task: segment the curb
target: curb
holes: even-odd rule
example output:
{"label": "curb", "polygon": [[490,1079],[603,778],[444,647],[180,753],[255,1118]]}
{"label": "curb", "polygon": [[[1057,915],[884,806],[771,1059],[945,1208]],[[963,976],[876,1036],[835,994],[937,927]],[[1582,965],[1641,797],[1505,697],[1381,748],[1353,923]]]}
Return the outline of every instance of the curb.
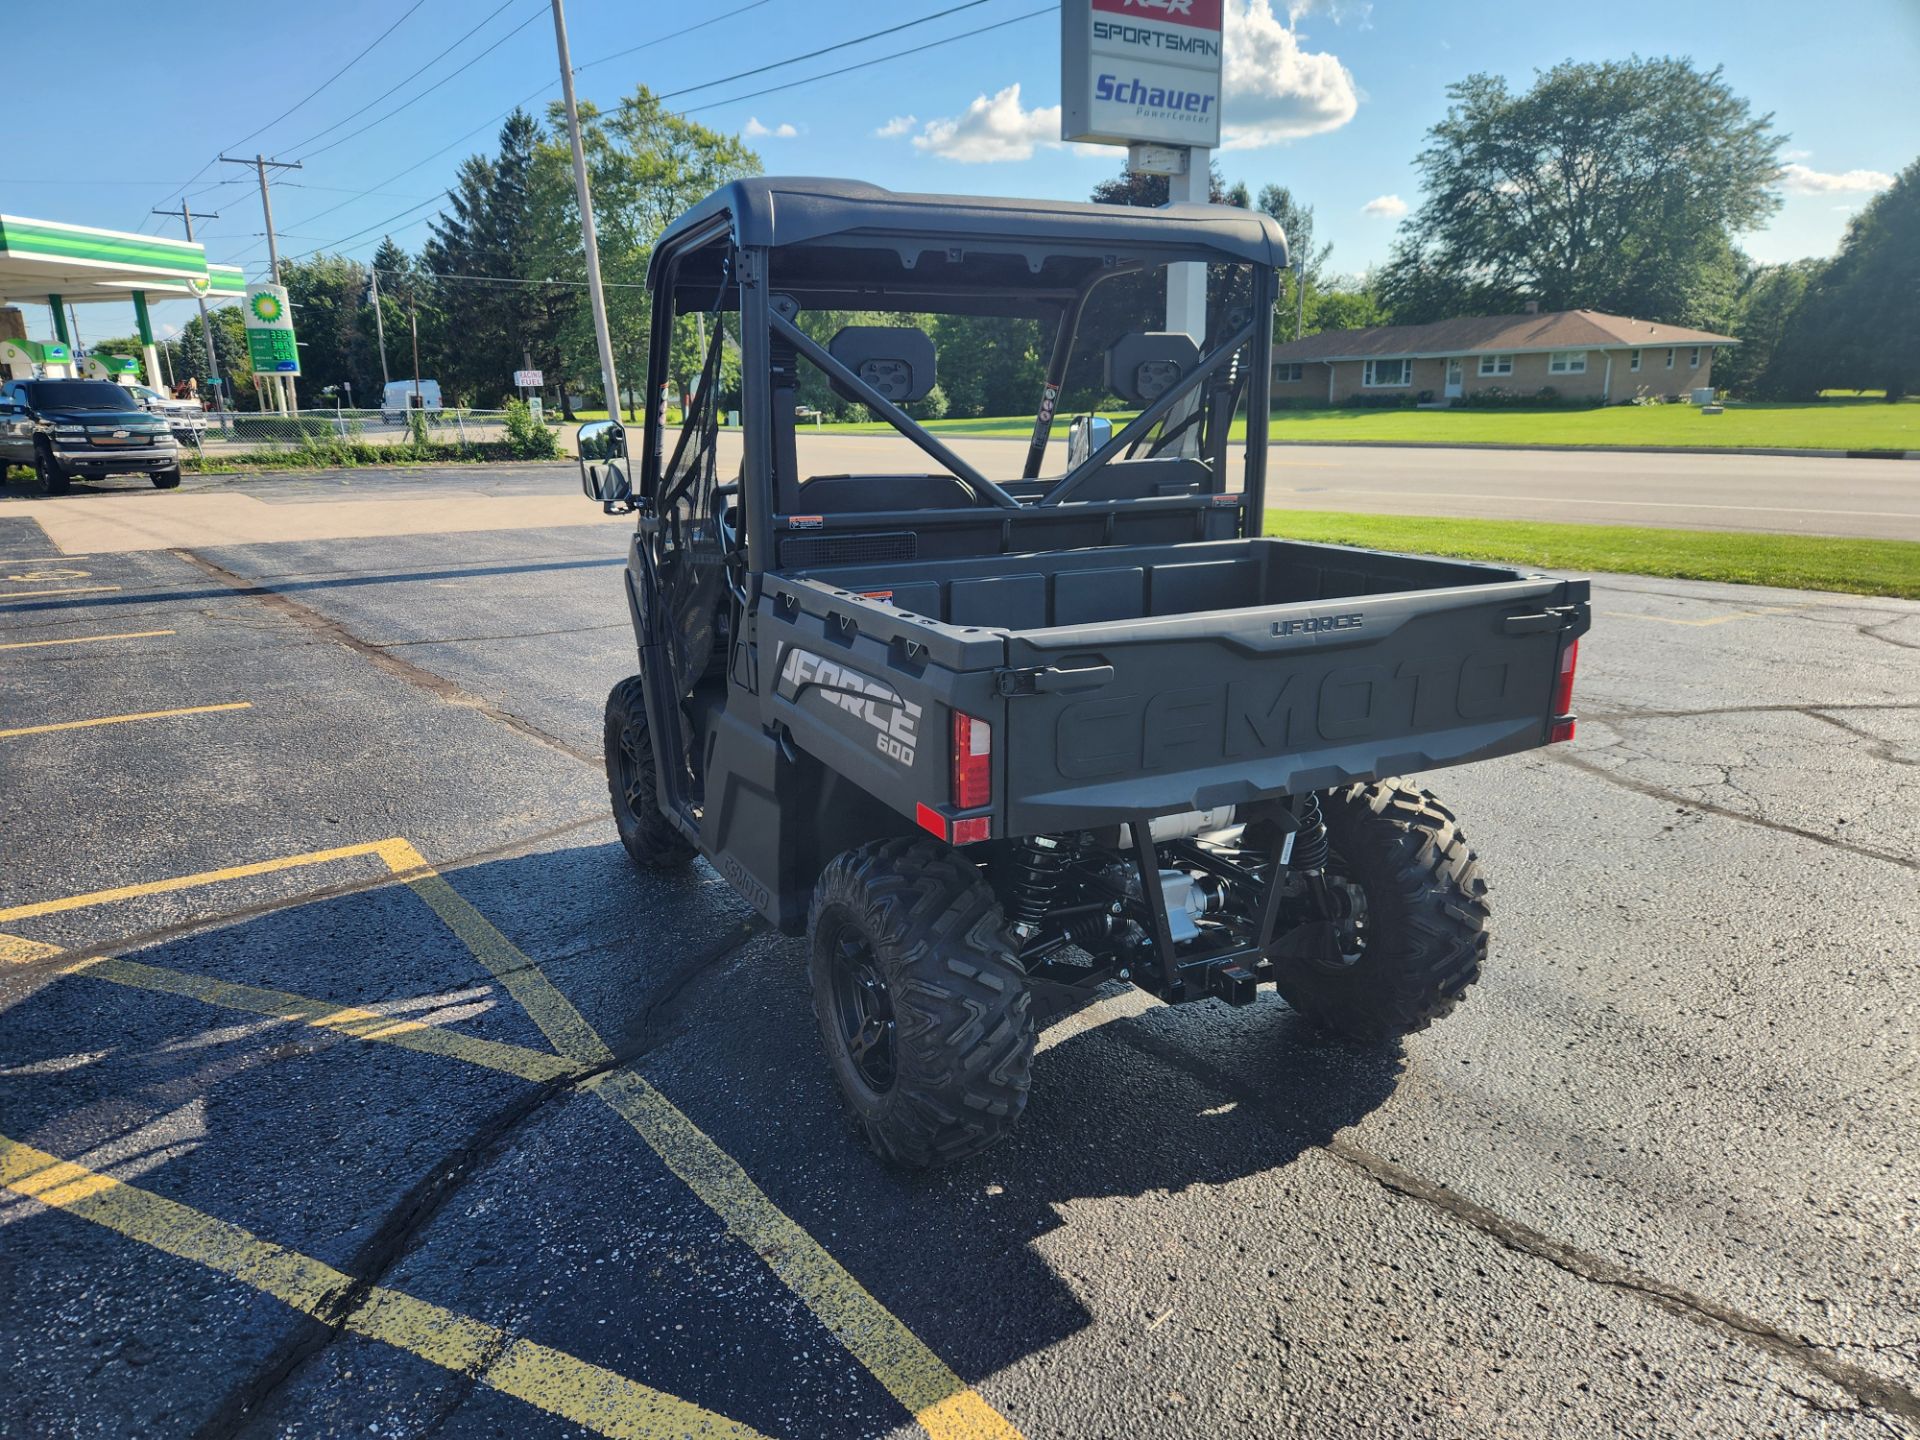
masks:
{"label": "curb", "polygon": [[1897,461],[1920,461],[1920,451],[1820,449],[1773,447],[1675,446],[1576,444],[1517,444],[1494,442],[1438,442],[1395,440],[1270,440],[1270,448],[1367,448],[1517,451],[1541,453],[1576,452],[1588,453],[1771,456],[1809,458],[1848,458]]}

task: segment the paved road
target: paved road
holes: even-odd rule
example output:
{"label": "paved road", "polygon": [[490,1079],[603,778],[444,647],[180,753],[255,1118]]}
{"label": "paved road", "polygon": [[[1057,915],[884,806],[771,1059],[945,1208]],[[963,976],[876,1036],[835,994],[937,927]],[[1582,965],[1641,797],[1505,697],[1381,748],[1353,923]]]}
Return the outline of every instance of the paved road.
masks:
{"label": "paved road", "polygon": [[716,874],[635,875],[605,820],[599,702],[634,657],[616,580],[625,527],[596,525],[63,556],[24,515],[0,510],[0,903],[0,1260],[0,1430],[25,1436],[682,1435],[718,1416],[773,1437],[931,1435],[1355,1437],[1920,1436],[1919,1152],[1920,604],[1664,581],[1602,578],[1580,678],[1581,738],[1571,746],[1433,776],[1484,855],[1498,920],[1490,972],[1457,1015],[1387,1055],[1318,1038],[1280,1002],[1164,1009],[1123,988],[1046,1028],[1029,1115],[1010,1144],[932,1179],[881,1169],[842,1124],[809,1017],[799,943],[761,932]]}
{"label": "paved road", "polygon": [[[1471,450],[1289,445],[1272,448],[1268,500],[1273,507],[1852,536],[1920,541],[1920,462],[1803,457]],[[899,468],[919,473],[931,463],[904,439],[821,434],[802,434],[801,460],[814,473],[845,473]],[[1024,441],[958,440],[954,448],[993,477],[1019,465]],[[1056,443],[1049,458],[1054,470],[1064,463],[1064,447]]]}

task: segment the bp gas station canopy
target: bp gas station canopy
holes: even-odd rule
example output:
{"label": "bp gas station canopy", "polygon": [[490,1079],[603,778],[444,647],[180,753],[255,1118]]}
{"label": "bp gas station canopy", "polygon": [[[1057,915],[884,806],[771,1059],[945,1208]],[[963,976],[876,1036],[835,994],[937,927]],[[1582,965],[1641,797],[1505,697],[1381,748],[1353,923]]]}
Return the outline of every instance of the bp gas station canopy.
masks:
{"label": "bp gas station canopy", "polygon": [[70,304],[132,302],[146,354],[149,384],[160,385],[148,307],[149,298],[200,298],[212,304],[242,299],[246,286],[240,267],[209,264],[201,244],[156,236],[114,231],[0,214],[0,305],[43,304],[50,307],[58,346],[72,348],[65,307]]}

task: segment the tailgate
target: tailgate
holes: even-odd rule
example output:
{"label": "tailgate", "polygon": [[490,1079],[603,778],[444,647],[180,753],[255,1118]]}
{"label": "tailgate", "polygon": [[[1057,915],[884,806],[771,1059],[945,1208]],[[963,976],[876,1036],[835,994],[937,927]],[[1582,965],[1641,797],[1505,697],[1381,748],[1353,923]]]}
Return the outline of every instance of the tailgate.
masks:
{"label": "tailgate", "polygon": [[1546,744],[1560,653],[1588,622],[1587,582],[1530,578],[1442,590],[1367,596],[1020,632],[1009,635],[1005,763],[1009,835],[1084,828],[1136,815],[1205,808],[1491,758]]}

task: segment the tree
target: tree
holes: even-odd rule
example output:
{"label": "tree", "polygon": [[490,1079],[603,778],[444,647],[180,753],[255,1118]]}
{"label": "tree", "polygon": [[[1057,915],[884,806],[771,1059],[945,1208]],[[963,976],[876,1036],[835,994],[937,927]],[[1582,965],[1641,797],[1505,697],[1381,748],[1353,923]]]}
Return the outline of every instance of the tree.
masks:
{"label": "tree", "polygon": [[1729,393],[1755,398],[1766,393],[1763,377],[1772,369],[1787,327],[1805,295],[1808,284],[1824,269],[1824,262],[1808,259],[1777,265],[1748,265],[1742,275],[1727,330],[1742,342],[1716,353],[1713,375],[1716,385]]}
{"label": "tree", "polygon": [[1448,88],[1452,104],[1417,158],[1424,190],[1421,207],[1406,221],[1383,279],[1383,294],[1396,322],[1415,323],[1466,313],[1515,312],[1531,299],[1547,310],[1590,308],[1698,325],[1724,318],[1737,274],[1731,236],[1756,226],[1777,208],[1778,149],[1785,139],[1725,83],[1718,68],[1703,73],[1683,58],[1632,59],[1616,62],[1559,64],[1517,96],[1499,75],[1474,74]]}
{"label": "tree", "polygon": [[1809,280],[1803,300],[1791,318],[1762,384],[1773,393],[1809,395],[1823,388],[1881,388],[1892,402],[1920,387],[1920,159],[1907,165],[1894,183],[1851,220],[1836,259]]}
{"label": "tree", "polygon": [[[1170,188],[1168,177],[1135,173],[1124,168],[1119,176],[1096,184],[1090,198],[1097,203],[1151,207],[1167,204]],[[1243,208],[1250,208],[1246,203],[1246,187],[1242,183],[1229,192],[1217,162],[1210,162],[1209,201],[1216,204],[1236,204]]]}
{"label": "tree", "polygon": [[[645,286],[646,270],[659,235],[672,220],[727,181],[761,172],[760,158],[738,139],[689,120],[666,107],[643,85],[607,113],[587,103],[578,110],[587,157],[616,364],[626,377],[621,387],[632,394],[677,377],[646,375],[647,337],[651,314]],[[533,279],[585,279],[579,225],[563,112],[556,106],[550,113],[549,137],[539,145],[530,190]],[[600,366],[589,308],[581,294],[554,328],[563,374],[598,378]]]}

